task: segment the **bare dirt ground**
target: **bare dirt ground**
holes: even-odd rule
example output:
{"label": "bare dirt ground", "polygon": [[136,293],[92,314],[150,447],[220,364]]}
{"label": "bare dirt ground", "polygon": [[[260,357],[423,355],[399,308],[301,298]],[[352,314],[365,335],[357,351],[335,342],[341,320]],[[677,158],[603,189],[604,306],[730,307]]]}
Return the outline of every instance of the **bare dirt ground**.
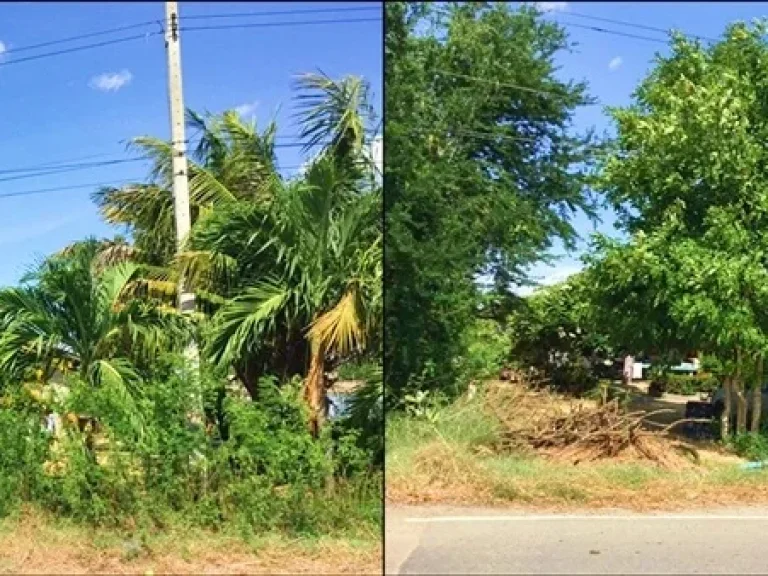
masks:
{"label": "bare dirt ground", "polygon": [[37,515],[29,513],[16,520],[8,520],[0,524],[0,574],[272,574],[381,574],[382,546],[373,544],[354,545],[342,541],[322,540],[311,542],[292,542],[286,539],[265,540],[252,546],[237,538],[211,534],[177,534],[145,539],[95,533],[76,527],[54,524]]}

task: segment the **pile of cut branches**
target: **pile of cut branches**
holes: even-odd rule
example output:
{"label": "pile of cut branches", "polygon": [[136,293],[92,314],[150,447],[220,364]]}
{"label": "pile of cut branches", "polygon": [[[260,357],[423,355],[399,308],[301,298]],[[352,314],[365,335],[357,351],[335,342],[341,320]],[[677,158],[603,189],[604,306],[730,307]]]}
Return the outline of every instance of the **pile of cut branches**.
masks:
{"label": "pile of cut branches", "polygon": [[649,417],[660,412],[626,412],[616,400],[605,403],[563,402],[561,397],[546,390],[533,390],[524,385],[500,383],[487,389],[486,400],[488,408],[496,417],[501,425],[495,449],[501,452],[535,450],[550,456],[578,463],[618,457],[635,458],[652,461],[666,467],[679,466],[690,461],[680,453],[685,452],[698,462],[698,452],[691,446],[670,437],[671,429],[683,421],[676,422],[659,430],[649,430],[644,425]]}

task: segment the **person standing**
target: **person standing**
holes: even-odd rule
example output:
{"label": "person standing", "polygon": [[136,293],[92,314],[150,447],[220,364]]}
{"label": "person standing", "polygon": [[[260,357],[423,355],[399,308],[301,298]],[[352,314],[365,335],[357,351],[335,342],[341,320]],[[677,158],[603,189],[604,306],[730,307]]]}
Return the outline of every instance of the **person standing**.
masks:
{"label": "person standing", "polygon": [[632,355],[628,354],[624,357],[623,380],[623,384],[628,385],[632,383],[633,375],[633,371],[634,359]]}

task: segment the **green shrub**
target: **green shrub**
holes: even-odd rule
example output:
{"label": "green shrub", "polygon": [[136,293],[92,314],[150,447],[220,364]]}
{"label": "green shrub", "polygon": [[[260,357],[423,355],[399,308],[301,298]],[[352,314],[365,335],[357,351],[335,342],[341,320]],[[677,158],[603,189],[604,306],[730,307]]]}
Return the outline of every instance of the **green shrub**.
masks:
{"label": "green shrub", "polygon": [[759,461],[768,460],[768,437],[762,433],[758,434],[747,433],[734,435],[729,441],[729,448],[739,456],[747,459],[751,461]]}
{"label": "green shrub", "polygon": [[577,362],[575,362],[552,368],[550,372],[552,386],[556,391],[570,395],[579,396],[589,395],[597,389],[599,384],[599,378],[591,368]]}
{"label": "green shrub", "polygon": [[[353,534],[358,527],[373,533],[380,522],[380,475],[371,472],[371,457],[354,426],[329,425],[320,439],[313,439],[309,432],[306,409],[296,382],[278,386],[273,378],[260,381],[258,402],[230,396],[221,401],[223,426],[207,428],[191,425],[188,414],[195,406],[190,393],[191,383],[183,371],[171,370],[165,379],[145,382],[137,399],[128,402],[106,389],[93,389],[80,382],[72,382],[72,393],[62,408],[94,416],[100,424],[97,432],[68,429],[53,452],[51,438],[42,429],[42,411],[18,406],[0,410],[0,515],[8,514],[22,502],[33,503],[62,516],[93,525],[130,525],[161,526],[175,519],[190,524],[250,533],[279,530],[300,534],[317,534],[343,530]],[[208,391],[221,388],[221,381],[204,376],[203,387]],[[58,474],[45,473],[45,461],[64,463]]]}
{"label": "green shrub", "polygon": [[707,393],[716,390],[719,384],[715,376],[707,374],[699,374],[694,376],[673,374],[654,375],[650,385],[662,393],[682,395],[695,395],[701,393]]}
{"label": "green shrub", "polygon": [[45,490],[43,473],[43,465],[49,453],[49,439],[43,431],[41,415],[30,411],[19,411],[2,407],[0,411],[0,516],[9,514],[24,500],[32,500]]}
{"label": "green shrub", "polygon": [[511,342],[510,337],[495,320],[481,319],[474,322],[464,335],[465,347],[466,352],[459,362],[459,368],[462,380],[468,384],[469,380],[496,377],[510,355]]}

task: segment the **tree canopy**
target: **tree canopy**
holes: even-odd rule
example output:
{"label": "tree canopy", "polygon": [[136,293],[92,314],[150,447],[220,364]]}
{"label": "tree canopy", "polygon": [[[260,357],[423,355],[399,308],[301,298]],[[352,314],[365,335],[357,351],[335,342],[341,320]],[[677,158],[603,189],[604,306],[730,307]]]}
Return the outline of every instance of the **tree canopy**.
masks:
{"label": "tree canopy", "polygon": [[543,257],[556,238],[570,246],[577,236],[568,217],[580,209],[592,215],[593,200],[584,183],[594,150],[593,137],[574,135],[571,123],[576,108],[592,103],[582,82],[562,81],[556,75],[555,55],[570,48],[564,30],[531,8],[514,9],[504,3],[394,3],[386,4],[385,71],[386,92],[385,209],[387,240],[385,253],[386,309],[385,377],[395,396],[415,377],[425,377],[432,386],[453,384],[456,375],[455,358],[462,353],[462,335],[473,315],[479,298],[477,275],[489,276],[505,294],[511,284],[525,281],[527,266]]}
{"label": "tree canopy", "polygon": [[597,239],[590,270],[596,289],[596,304],[615,319],[609,326],[636,348],[686,346],[715,354],[725,361],[737,390],[768,349],[767,291],[768,270],[766,225],[768,221],[768,156],[764,144],[768,129],[768,75],[764,66],[768,53],[765,22],[749,26],[739,22],[728,27],[721,41],[708,46],[676,34],[671,41],[671,55],[657,58],[656,65],[636,90],[632,106],[609,110],[617,125],[616,147],[606,159],[597,185],[620,215],[620,225],[631,237],[626,244]]}

